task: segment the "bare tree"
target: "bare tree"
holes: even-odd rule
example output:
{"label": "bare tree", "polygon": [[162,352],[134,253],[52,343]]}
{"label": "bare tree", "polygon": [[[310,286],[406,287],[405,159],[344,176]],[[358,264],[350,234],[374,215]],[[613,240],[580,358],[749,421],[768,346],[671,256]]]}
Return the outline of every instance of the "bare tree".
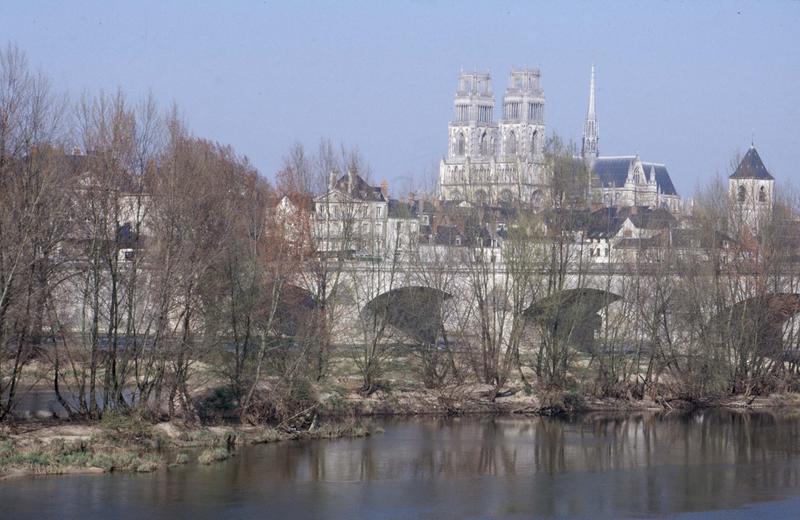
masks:
{"label": "bare tree", "polygon": [[65,182],[61,147],[63,143],[62,126],[63,104],[53,92],[47,79],[30,71],[24,54],[16,47],[10,45],[0,51],[0,350],[0,421],[10,414],[22,390],[20,386],[23,369],[42,342],[49,327],[47,312],[55,280],[59,241],[65,232],[66,204],[62,189]]}

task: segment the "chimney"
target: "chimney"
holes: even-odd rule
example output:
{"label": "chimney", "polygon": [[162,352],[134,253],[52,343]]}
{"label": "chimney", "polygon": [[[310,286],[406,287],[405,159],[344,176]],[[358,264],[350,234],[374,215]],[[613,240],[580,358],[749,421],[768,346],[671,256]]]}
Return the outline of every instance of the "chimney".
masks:
{"label": "chimney", "polygon": [[329,187],[328,185],[329,190],[333,190],[335,188],[336,180],[336,172],[332,170],[329,174]]}
{"label": "chimney", "polygon": [[352,194],[355,182],[355,178],[354,180],[355,175],[354,171],[350,168],[348,171],[348,194]]}
{"label": "chimney", "polygon": [[381,183],[380,187],[384,198],[388,200],[389,198],[389,186],[388,182],[384,179]]}

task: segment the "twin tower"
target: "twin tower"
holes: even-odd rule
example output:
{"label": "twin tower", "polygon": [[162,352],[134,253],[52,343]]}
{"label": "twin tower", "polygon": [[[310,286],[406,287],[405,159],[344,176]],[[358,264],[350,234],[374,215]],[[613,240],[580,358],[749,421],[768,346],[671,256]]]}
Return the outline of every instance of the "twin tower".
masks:
{"label": "twin tower", "polygon": [[536,206],[541,205],[545,188],[543,174],[543,151],[545,136],[544,114],[545,96],[540,84],[540,73],[538,69],[512,70],[502,103],[502,112],[499,122],[495,122],[495,100],[489,73],[475,72],[461,72],[454,103],[454,116],[448,127],[449,136],[447,157],[440,163],[440,192],[443,200],[497,205],[518,201]]}

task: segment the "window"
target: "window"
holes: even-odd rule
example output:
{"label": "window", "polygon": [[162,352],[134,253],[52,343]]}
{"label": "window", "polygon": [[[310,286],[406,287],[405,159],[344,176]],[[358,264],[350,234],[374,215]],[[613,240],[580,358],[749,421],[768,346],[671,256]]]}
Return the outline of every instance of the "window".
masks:
{"label": "window", "polygon": [[509,133],[508,137],[507,148],[507,154],[512,155],[516,153],[516,135],[514,131],[513,130]]}
{"label": "window", "polygon": [[738,191],[737,197],[739,202],[744,202],[746,199],[746,190],[745,186],[739,186]]}
{"label": "window", "polygon": [[463,133],[459,133],[457,140],[457,155],[461,156],[465,155],[466,141]]}
{"label": "window", "polygon": [[467,121],[469,113],[469,105],[456,105],[456,117],[457,121]]}
{"label": "window", "polygon": [[531,155],[535,155],[537,151],[538,139],[538,132],[534,131],[531,137],[530,148],[530,153]]}
{"label": "window", "polygon": [[759,202],[764,202],[767,200],[765,187],[761,186],[759,190],[759,197],[758,195]]}
{"label": "window", "polygon": [[483,132],[480,139],[480,154],[484,156],[488,155],[488,137],[486,132]]}
{"label": "window", "polygon": [[478,121],[480,122],[487,123],[491,121],[491,107],[478,107]]}

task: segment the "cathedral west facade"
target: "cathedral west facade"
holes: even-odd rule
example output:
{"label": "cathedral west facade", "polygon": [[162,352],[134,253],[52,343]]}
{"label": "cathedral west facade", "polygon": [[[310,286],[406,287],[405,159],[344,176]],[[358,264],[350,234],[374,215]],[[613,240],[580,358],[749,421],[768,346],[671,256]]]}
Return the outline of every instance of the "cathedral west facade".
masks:
{"label": "cathedral west facade", "polygon": [[540,84],[540,72],[535,69],[512,70],[502,103],[502,114],[499,122],[494,121],[495,102],[490,74],[477,72],[461,73],[454,103],[454,116],[448,127],[448,151],[440,166],[440,194],[444,200],[494,205],[519,201],[536,206],[541,204],[545,187],[543,166],[545,133],[544,116],[545,96]]}

